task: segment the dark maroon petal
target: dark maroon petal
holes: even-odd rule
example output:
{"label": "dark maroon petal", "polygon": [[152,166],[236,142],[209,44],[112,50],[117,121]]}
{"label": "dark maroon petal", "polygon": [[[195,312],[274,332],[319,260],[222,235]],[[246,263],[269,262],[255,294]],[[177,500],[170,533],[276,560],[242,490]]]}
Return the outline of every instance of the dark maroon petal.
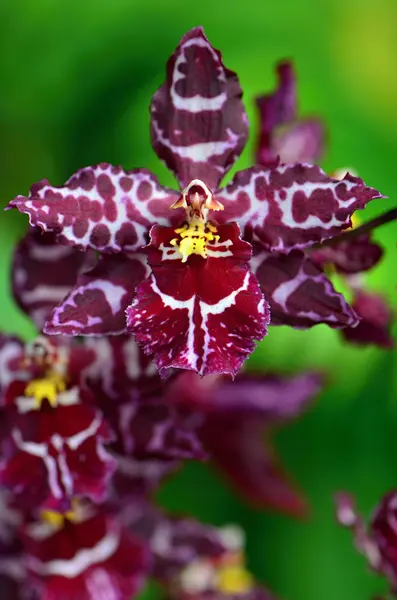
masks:
{"label": "dark maroon petal", "polygon": [[[96,351],[87,344],[82,344],[74,338],[58,337],[64,347],[66,346],[66,342],[70,342],[68,354],[67,375],[69,386],[74,385],[81,384],[83,375],[86,371],[94,365],[96,360]],[[52,340],[57,338],[52,337]]]}
{"label": "dark maroon petal", "polygon": [[382,348],[389,349],[394,348],[394,341],[391,330],[394,320],[394,313],[384,297],[363,291],[357,291],[352,306],[360,318],[358,326],[345,328],[342,333],[344,338],[348,341],[355,344],[362,345],[373,344]]}
{"label": "dark maroon petal", "polygon": [[149,263],[152,268],[152,276],[137,287],[137,295],[131,307],[127,309],[127,326],[146,353],[154,354],[154,362],[160,371],[175,368],[193,370],[201,374],[224,373],[236,374],[246,358],[255,348],[254,340],[261,340],[267,332],[266,326],[269,320],[268,306],[261,293],[256,280],[246,266],[252,251],[250,245],[240,239],[237,224],[230,224],[218,228],[219,240],[215,251],[208,246],[208,259],[192,254],[184,264],[169,241],[176,236],[172,228],[154,227],[151,233],[152,244],[148,247]]}
{"label": "dark maroon petal", "polygon": [[296,80],[292,61],[281,61],[276,66],[277,84],[277,88],[274,92],[261,96],[256,99],[257,106],[260,113],[261,123],[262,127],[270,131],[276,126],[285,124],[295,120],[297,113]]}
{"label": "dark maroon petal", "polygon": [[22,550],[22,545],[18,533],[18,529],[22,515],[11,506],[11,496],[2,489],[0,495],[0,588],[2,600],[23,600],[23,585],[26,580],[26,574],[23,561]]}
{"label": "dark maroon petal", "polygon": [[16,379],[21,376],[20,369],[20,361],[23,356],[23,344],[21,340],[16,337],[3,334],[0,334],[0,391],[6,389],[13,379]]}
{"label": "dark maroon petal", "polygon": [[216,194],[215,198],[224,205],[225,210],[217,213],[217,220],[223,222],[237,221],[241,227],[243,238],[260,242],[265,248],[284,251],[296,247],[305,247],[334,236],[351,226],[351,216],[355,210],[364,208],[371,199],[382,197],[377,190],[367,187],[361,179],[347,174],[341,181],[328,176],[318,167],[300,163],[293,165],[280,165],[270,169],[257,167],[238,172],[232,182],[225,188]]}
{"label": "dark maroon petal", "polygon": [[148,272],[145,257],[137,254],[128,255],[121,254],[119,255],[104,255],[100,257],[97,264],[90,270],[80,275],[74,288],[60,305],[55,308],[43,331],[48,334],[79,335],[111,335],[125,333],[125,311],[134,296],[136,286],[147,276]]}
{"label": "dark maroon petal", "polygon": [[264,438],[264,421],[255,417],[245,417],[240,414],[221,415],[213,413],[208,417],[202,430],[203,443],[215,465],[243,498],[259,508],[270,508],[298,516],[304,514],[307,510],[306,503],[294,486],[287,475],[279,460],[275,455],[269,441]]}
{"label": "dark maroon petal", "polygon": [[112,485],[113,489],[112,496],[119,503],[126,503],[130,504],[131,498],[135,499],[149,496],[159,488],[163,480],[175,472],[181,465],[180,461],[172,460],[167,461],[154,459],[138,460],[134,458],[122,456],[113,453],[113,457],[117,460],[117,467],[112,480]]}
{"label": "dark maroon petal", "polygon": [[160,186],[156,177],[148,171],[143,169],[125,171],[120,167],[114,167],[105,163],[95,166],[81,169],[68,180],[63,187],[52,187],[46,179],[32,186],[29,197],[17,196],[9,205],[28,215],[31,226],[37,226],[46,231],[52,231],[56,233],[60,242],[67,245],[72,245],[81,250],[92,248],[105,252],[134,251],[147,243],[147,232],[154,223],[169,224],[168,207],[179,198],[178,193]]}
{"label": "dark maroon petal", "polygon": [[316,266],[301,251],[292,251],[288,254],[269,253],[259,249],[251,262],[251,267],[259,282],[262,290],[270,305],[272,325],[287,325],[298,328],[307,328],[320,323],[325,323],[334,328],[339,328],[349,326],[354,326],[359,322],[356,313],[347,303],[342,295],[335,291],[332,284],[320,269]]}
{"label": "dark maroon petal", "polygon": [[75,284],[80,271],[92,256],[69,247],[63,246],[57,243],[55,233],[44,233],[38,228],[30,228],[25,237],[20,241],[15,250],[12,273],[12,286],[14,299],[22,310],[33,319],[39,330],[43,328],[44,323],[53,309],[69,292]]}
{"label": "dark maroon petal", "polygon": [[319,119],[313,118],[297,119],[296,82],[292,62],[282,62],[277,65],[278,86],[275,92],[257,98],[256,102],[259,113],[260,131],[257,147],[256,163],[264,165],[274,165],[278,156],[283,163],[306,162],[316,162],[322,153],[324,142],[324,127]]}
{"label": "dark maroon petal", "polygon": [[323,384],[322,377],[317,373],[305,373],[291,377],[284,377],[249,373],[241,375],[233,382],[229,379],[224,378],[220,385],[216,387],[209,402],[214,410],[224,414],[255,414],[262,419],[265,424],[287,420],[299,416],[317,393],[321,390]]}
{"label": "dark maroon petal", "polygon": [[209,188],[215,188],[223,176],[236,160],[244,147],[248,134],[248,123],[241,99],[242,93],[236,74],[224,67],[221,54],[211,46],[201,27],[197,27],[186,34],[167,64],[167,79],[155,94],[152,101],[151,110],[152,119],[151,124],[152,144],[157,154],[175,174],[183,188],[191,181],[196,178],[203,180]]}
{"label": "dark maroon petal", "polygon": [[114,600],[129,600],[135,597],[141,588],[148,570],[148,554],[146,548],[112,519],[104,515],[97,514],[82,522],[73,523],[68,521],[62,529],[52,530],[49,525],[47,535],[43,535],[43,524],[31,525],[25,529],[23,542],[26,550],[26,561],[29,575],[41,600],[97,600],[102,597]]}
{"label": "dark maroon petal", "polygon": [[265,165],[273,163],[277,158],[273,146],[273,137],[275,129],[280,126],[291,122],[295,119],[297,110],[296,89],[295,77],[292,63],[287,61],[278,64],[276,68],[278,80],[278,85],[276,91],[257,98],[256,103],[259,114],[259,124],[260,130],[257,149],[256,163]]}
{"label": "dark maroon petal", "polygon": [[[133,532],[144,534],[149,543],[153,555],[153,576],[164,583],[170,583],[179,575],[181,570],[200,557],[216,558],[221,556],[226,550],[224,542],[218,529],[212,526],[204,524],[189,518],[169,518],[153,511],[148,515],[144,510],[140,518],[130,525]],[[157,541],[161,539],[161,544]]]}
{"label": "dark maroon petal", "polygon": [[320,267],[332,266],[339,272],[343,274],[354,274],[369,270],[379,262],[383,255],[383,250],[381,246],[372,240],[369,235],[361,235],[363,236],[353,237],[349,240],[338,242],[335,237],[335,243],[321,246],[317,249],[313,249],[310,254],[312,261]]}
{"label": "dark maroon petal", "polygon": [[103,501],[107,492],[108,482],[115,468],[115,462],[104,448],[104,443],[112,441],[113,437],[109,426],[94,408],[79,404],[73,404],[68,406],[59,406],[55,409],[35,411],[19,416],[17,424],[11,432],[12,444],[8,448],[7,455],[1,465],[0,475],[1,483],[10,489],[21,506],[25,508],[36,508],[41,504],[55,510],[66,510],[75,496],[86,496],[97,502]]}
{"label": "dark maroon petal", "polygon": [[226,377],[201,378],[197,375],[190,372],[180,374],[174,379],[167,388],[167,399],[188,406],[193,409],[201,411],[210,416],[214,414],[223,416],[235,415],[237,420],[240,416],[256,415],[258,419],[262,418],[264,423],[277,422],[298,416],[312,399],[314,395],[322,389],[323,379],[319,373],[305,373],[291,377],[284,377],[251,373],[247,374],[239,374],[233,381]]}
{"label": "dark maroon petal", "polygon": [[83,341],[85,347],[95,352],[96,361],[83,371],[83,376],[89,386],[99,396],[104,396],[111,400],[113,404],[123,402],[127,398],[132,397],[136,400],[141,400],[149,396],[161,394],[162,388],[162,383],[157,370],[148,356],[144,354],[130,334],[96,338],[87,338]]}
{"label": "dark maroon petal", "polygon": [[113,427],[118,434],[118,447],[122,448],[124,456],[132,456],[142,460],[151,459],[169,460],[174,459],[203,459],[206,455],[198,436],[198,429],[202,423],[202,419],[200,415],[187,412],[175,406],[168,405],[156,400],[146,400],[143,404],[128,402],[118,407],[117,413],[117,424]]}

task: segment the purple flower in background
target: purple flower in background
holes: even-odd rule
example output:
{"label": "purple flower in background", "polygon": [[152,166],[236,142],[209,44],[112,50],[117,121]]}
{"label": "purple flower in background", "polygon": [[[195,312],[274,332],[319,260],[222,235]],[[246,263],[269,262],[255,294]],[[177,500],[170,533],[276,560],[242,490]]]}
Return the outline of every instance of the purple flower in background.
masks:
{"label": "purple flower in background", "polygon": [[365,556],[370,567],[375,571],[382,574],[388,579],[393,596],[397,594],[397,533],[396,529],[397,507],[397,491],[393,490],[383,497],[373,513],[367,526],[357,511],[354,498],[350,495],[345,493],[338,494],[336,498],[337,514],[337,519],[340,524],[351,530],[357,550]]}
{"label": "purple flower in background", "polygon": [[198,522],[190,518],[182,517],[170,517],[163,514],[158,510],[142,505],[140,510],[135,507],[125,513],[124,518],[132,532],[147,543],[152,555],[152,575],[161,585],[167,598],[175,600],[230,600],[238,598],[242,600],[275,600],[274,596],[266,589],[257,583],[245,564],[244,532],[237,526],[231,525],[218,528]]}
{"label": "purple flower in background", "polygon": [[371,293],[364,290],[358,289],[354,294],[352,306],[360,318],[358,326],[354,328],[347,328],[343,330],[342,334],[345,339],[351,343],[361,345],[374,344],[381,348],[388,349],[392,349],[395,343],[391,332],[391,328],[395,318],[395,314],[384,297],[378,294]]}
{"label": "purple flower in background", "polygon": [[[383,255],[383,248],[372,238],[372,230],[376,227],[396,218],[396,211],[393,209],[387,213],[362,226],[357,228],[357,215],[352,215],[355,229],[305,249],[305,265],[307,273],[318,269],[324,273],[338,272],[345,280],[353,297],[352,307],[358,320],[342,329],[342,336],[348,342],[362,345],[373,344],[383,348],[391,348],[394,344],[389,332],[393,316],[385,300],[378,296],[366,291],[361,275],[378,264]],[[257,107],[259,111],[260,131],[258,138],[256,159],[258,163],[270,166],[278,163],[304,162],[316,162],[321,155],[324,143],[324,129],[319,119],[302,119],[298,116],[296,82],[292,62],[284,62],[277,65],[278,87],[274,92],[257,99]],[[271,278],[272,271],[282,267],[286,273],[295,273],[299,263],[297,255],[292,252],[287,256],[278,257],[273,253],[263,267]],[[295,296],[302,299],[302,287],[309,284],[295,276],[293,287]],[[271,325],[284,324],[278,317],[279,305],[270,302],[272,316]],[[292,317],[288,322],[291,326],[302,327],[308,326],[308,322],[299,321]],[[339,169],[334,175],[335,179],[343,180],[349,173],[344,169]],[[327,290],[329,298],[333,294],[330,286]],[[275,293],[280,293],[276,286]]]}
{"label": "purple flower in background", "polygon": [[316,163],[323,153],[325,137],[324,125],[319,118],[302,118],[298,116],[298,111],[295,74],[292,62],[286,61],[277,64],[276,68],[278,80],[278,85],[275,92],[258,97],[256,103],[259,114],[259,136],[257,141],[256,160],[257,164],[268,165],[277,164],[279,157],[283,163],[290,163],[301,162]]}
{"label": "purple flower in background", "polygon": [[151,106],[151,129],[153,146],[157,154],[175,174],[181,187],[180,191],[163,188],[149,171],[140,169],[128,171],[105,164],[80,170],[62,187],[53,187],[46,180],[32,186],[29,197],[18,196],[9,205],[29,215],[30,224],[56,233],[60,242],[83,250],[94,249],[102,253],[97,263],[81,274],[76,285],[47,322],[45,331],[51,334],[84,335],[119,334],[126,331],[125,310],[127,315],[127,327],[161,372],[175,367],[195,371],[202,375],[214,373],[236,374],[246,358],[266,333],[271,311],[273,323],[304,327],[324,322],[333,327],[354,326],[358,317],[324,275],[301,250],[338,234],[350,226],[352,213],[380,194],[349,173],[341,182],[329,177],[318,167],[306,164],[257,166],[238,173],[230,184],[219,190],[219,183],[242,151],[247,137],[248,127],[237,76],[223,65],[220,53],[211,46],[200,27],[186,34],[168,63],[166,81],[154,95]]}
{"label": "purple flower in background", "polygon": [[322,387],[322,378],[316,373],[307,373],[291,377],[257,374],[240,374],[234,382],[225,377],[214,377],[201,380],[197,375],[186,373],[177,378],[168,391],[171,403],[173,398],[206,416],[199,431],[199,436],[210,457],[212,463],[244,499],[257,508],[270,508],[297,516],[303,516],[307,511],[306,503],[286,473],[274,450],[271,439],[273,431],[289,421],[300,416]]}

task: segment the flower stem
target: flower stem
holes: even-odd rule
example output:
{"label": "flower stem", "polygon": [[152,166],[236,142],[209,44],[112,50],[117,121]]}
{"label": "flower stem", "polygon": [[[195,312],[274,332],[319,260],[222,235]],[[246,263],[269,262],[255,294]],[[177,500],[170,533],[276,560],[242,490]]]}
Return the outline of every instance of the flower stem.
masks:
{"label": "flower stem", "polygon": [[390,222],[397,219],[397,208],[393,208],[358,227],[347,231],[343,233],[338,236],[331,238],[321,243],[316,247],[330,246],[344,242],[354,238],[366,234],[370,232],[374,229]]}

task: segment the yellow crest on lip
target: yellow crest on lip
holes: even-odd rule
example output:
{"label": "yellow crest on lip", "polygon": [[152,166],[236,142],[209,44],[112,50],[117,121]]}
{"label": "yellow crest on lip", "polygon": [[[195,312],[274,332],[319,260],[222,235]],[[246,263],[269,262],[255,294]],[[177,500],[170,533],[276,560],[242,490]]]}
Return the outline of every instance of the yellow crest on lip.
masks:
{"label": "yellow crest on lip", "polygon": [[214,234],[217,230],[215,226],[210,223],[206,223],[202,220],[198,218],[193,218],[190,223],[186,223],[183,227],[176,229],[175,233],[179,235],[181,239],[180,242],[177,237],[173,239],[170,242],[172,246],[177,246],[182,256],[182,262],[186,262],[188,257],[192,254],[196,254],[202,256],[203,258],[207,258],[207,254],[206,245],[207,241],[219,241],[219,236]]}
{"label": "yellow crest on lip", "polygon": [[33,380],[29,382],[25,389],[25,396],[34,397],[38,410],[43,402],[46,398],[53,408],[57,405],[57,400],[58,394],[66,390],[66,382],[61,376],[55,373],[50,373],[47,377],[40,379]]}
{"label": "yellow crest on lip", "polygon": [[227,595],[242,594],[249,592],[252,588],[253,584],[253,577],[243,565],[226,565],[220,568],[217,574],[217,587],[220,592]]}
{"label": "yellow crest on lip", "polygon": [[72,500],[72,508],[64,513],[51,510],[44,510],[40,512],[41,519],[57,529],[61,529],[64,525],[66,521],[75,522],[78,520],[78,513],[79,503],[77,499]]}

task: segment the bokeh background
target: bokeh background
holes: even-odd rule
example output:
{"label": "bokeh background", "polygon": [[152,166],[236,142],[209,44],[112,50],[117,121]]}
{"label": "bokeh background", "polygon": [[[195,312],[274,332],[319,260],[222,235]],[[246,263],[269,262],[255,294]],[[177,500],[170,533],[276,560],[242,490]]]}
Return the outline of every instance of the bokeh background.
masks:
{"label": "bokeh background", "polygon": [[[395,34],[397,7],[395,0],[285,0],[281,2],[210,0],[191,2],[178,0],[6,0],[0,3],[0,134],[1,162],[0,195],[3,206],[17,193],[26,193],[31,183],[45,177],[61,185],[75,169],[104,160],[129,168],[143,166],[155,171],[166,185],[173,181],[151,150],[148,133],[148,100],[164,77],[164,63],[186,30],[201,23],[213,44],[223,51],[226,65],[239,73],[251,122],[251,142],[237,165],[241,168],[250,165],[256,125],[253,97],[274,87],[274,61],[288,56],[294,59],[298,73],[301,113],[321,115],[328,127],[329,143],[323,166],[328,170],[349,166],[391,199],[375,202],[362,216],[366,219],[397,203],[397,38]],[[312,511],[306,522],[247,509],[205,466],[191,465],[165,488],[160,497],[171,509],[187,511],[215,524],[238,522],[247,530],[249,559],[252,570],[282,598],[294,600],[364,600],[386,585],[368,571],[362,558],[354,553],[349,535],[334,524],[332,494],[343,487],[355,493],[364,512],[368,514],[382,493],[397,485],[397,386],[396,353],[344,346],[338,334],[320,326],[308,333],[274,328],[251,360],[253,366],[295,372],[302,368],[319,368],[328,374],[327,388],[307,415],[277,434],[278,450],[310,500]],[[8,287],[11,249],[28,224],[22,215],[5,213],[0,217],[1,329],[30,337],[34,329],[12,303]],[[388,249],[385,260],[368,278],[368,286],[384,293],[396,308],[396,256],[397,224],[389,224],[376,234]]]}

